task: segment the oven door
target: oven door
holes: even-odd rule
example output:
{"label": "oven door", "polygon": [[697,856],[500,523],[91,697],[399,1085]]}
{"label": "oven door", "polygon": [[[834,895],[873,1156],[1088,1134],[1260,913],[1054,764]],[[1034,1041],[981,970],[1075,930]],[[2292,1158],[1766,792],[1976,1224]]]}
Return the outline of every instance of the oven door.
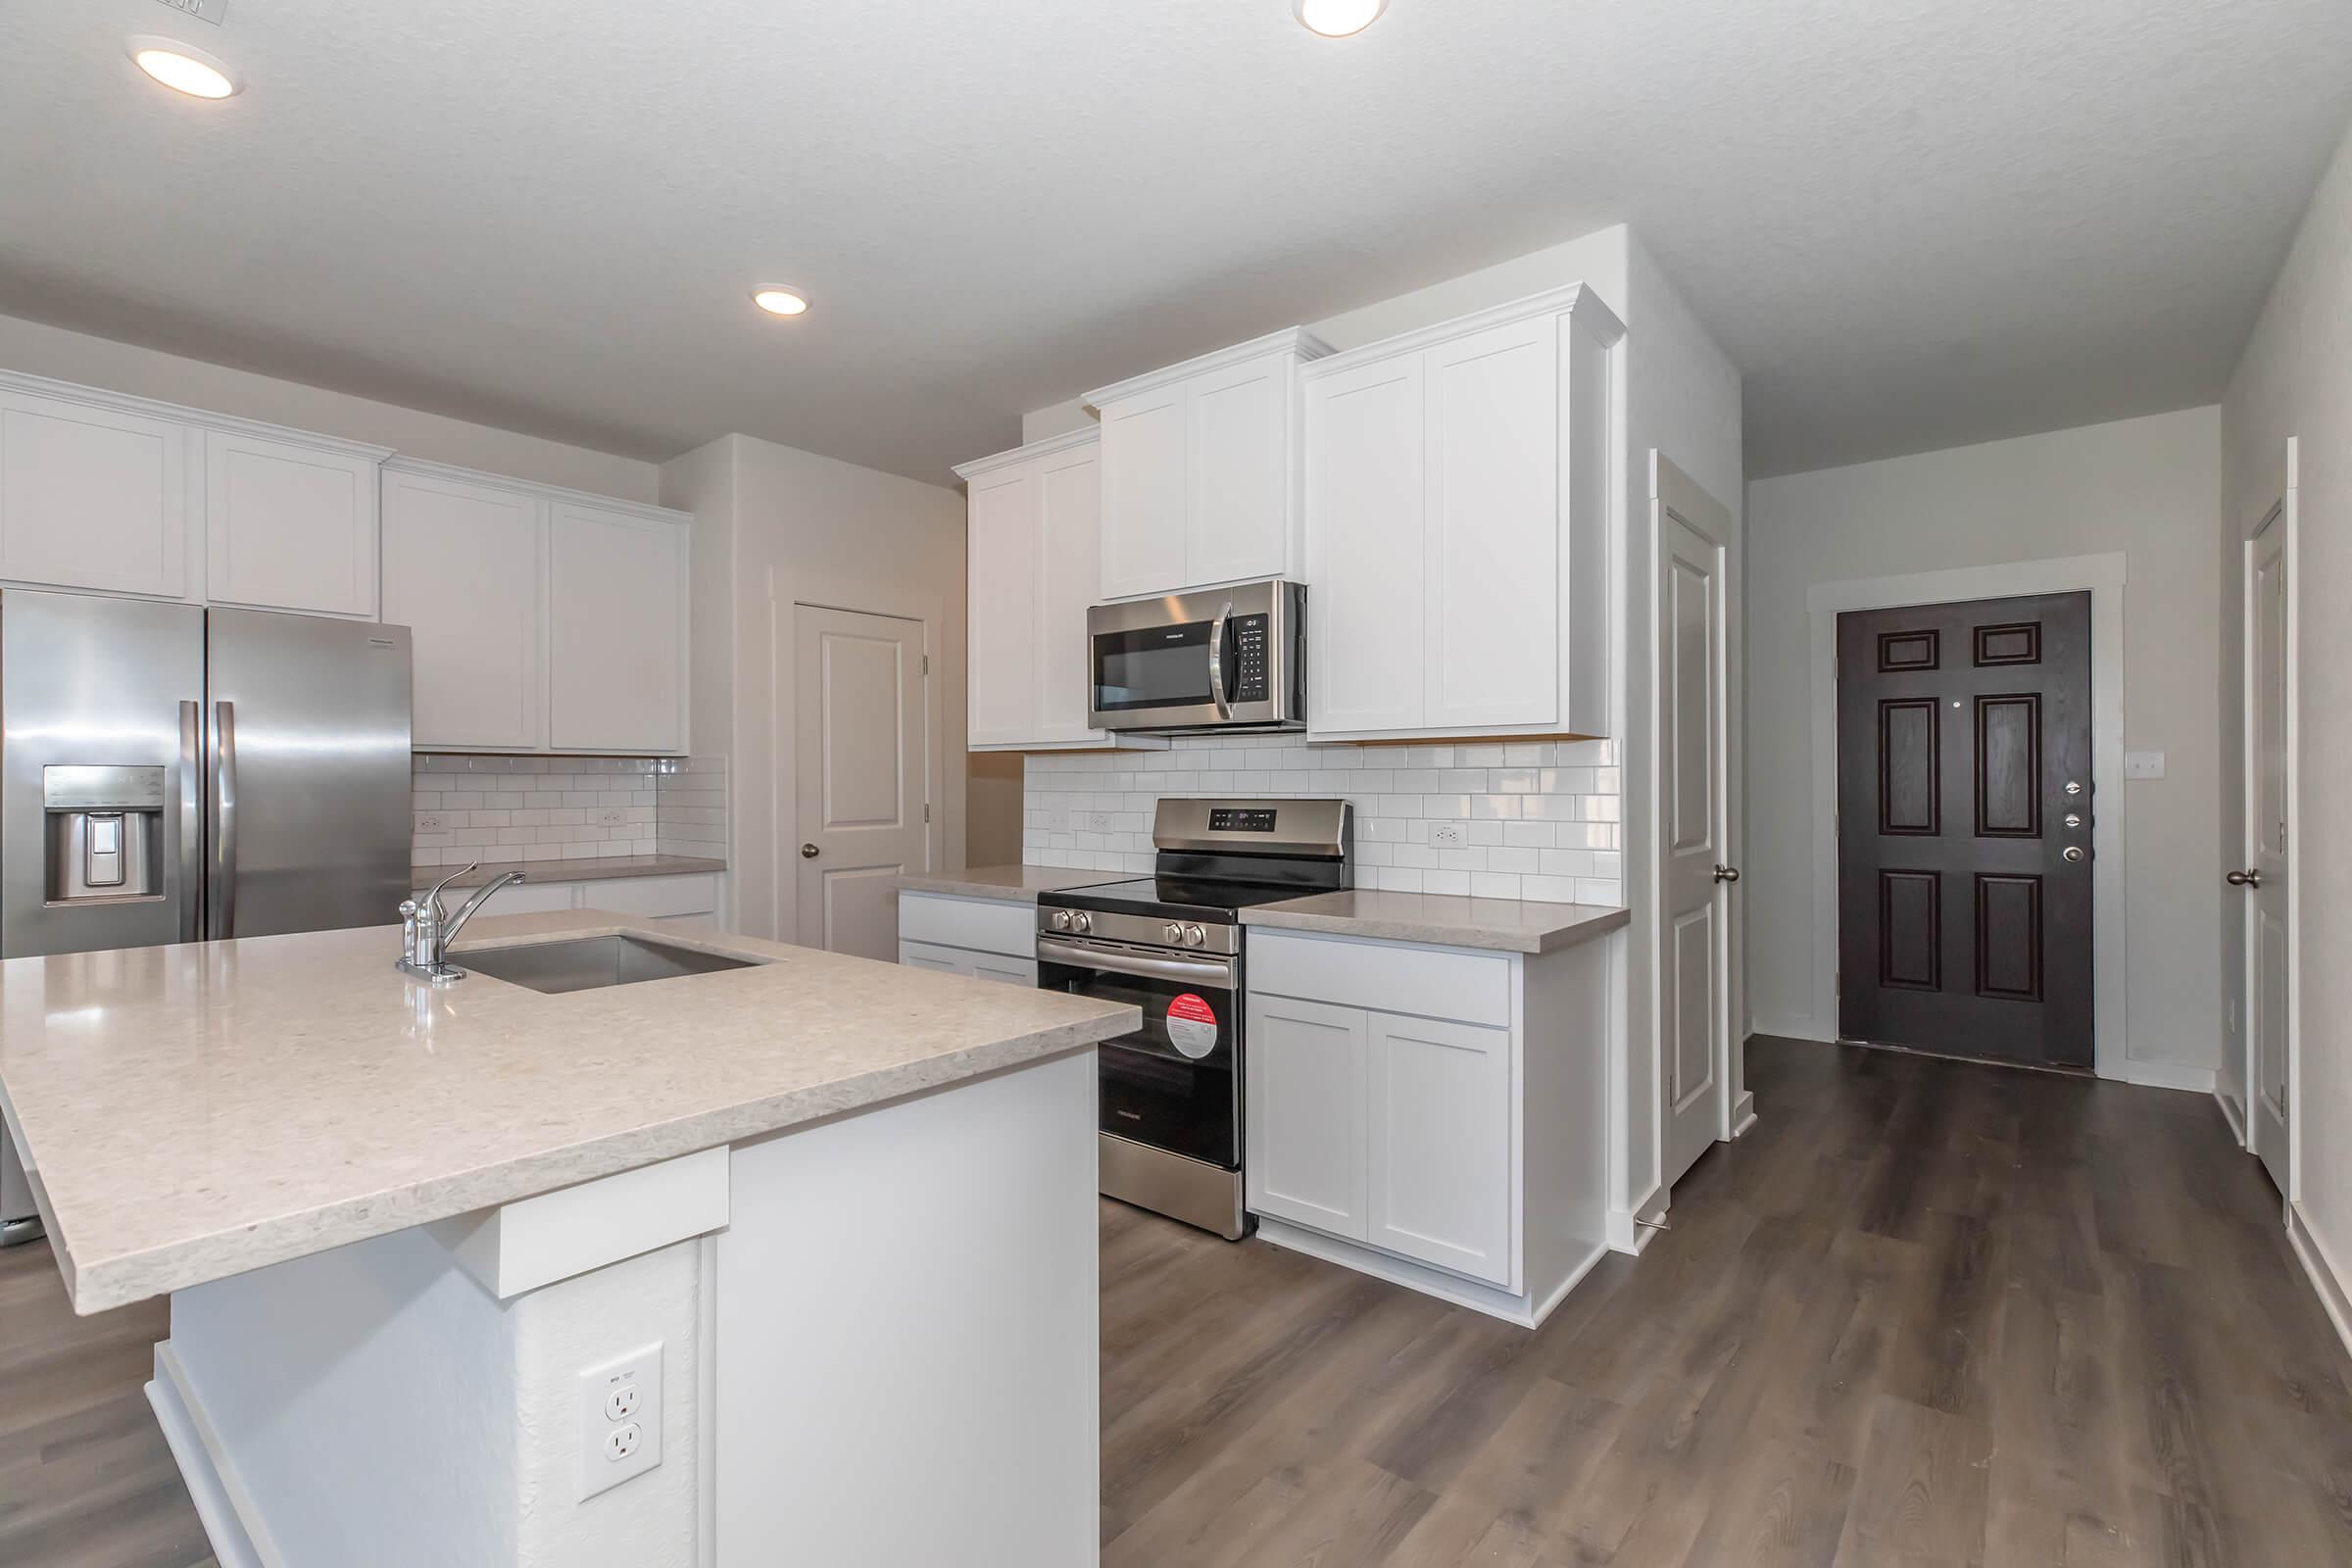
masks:
{"label": "oven door", "polygon": [[1118,732],[1298,728],[1303,726],[1302,586],[1271,581],[1165,598],[1095,607],[1089,612],[1090,725]]}
{"label": "oven door", "polygon": [[1143,1014],[1142,1027],[1100,1045],[1100,1129],[1231,1171],[1241,1168],[1241,1037],[1239,960],[1181,956],[1126,945],[1041,937],[1037,945],[1040,988],[1139,1006]]}

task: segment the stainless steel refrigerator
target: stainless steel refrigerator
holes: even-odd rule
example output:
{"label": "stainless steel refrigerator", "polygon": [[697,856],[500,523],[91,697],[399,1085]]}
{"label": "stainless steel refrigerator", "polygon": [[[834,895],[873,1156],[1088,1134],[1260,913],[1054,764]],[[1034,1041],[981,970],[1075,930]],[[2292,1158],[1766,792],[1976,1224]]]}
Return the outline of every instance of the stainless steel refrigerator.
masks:
{"label": "stainless steel refrigerator", "polygon": [[[393,923],[410,888],[411,637],[407,627],[299,615],[8,589],[0,595],[0,958]],[[5,1129],[0,1129],[0,1243],[40,1234],[27,1181]]]}

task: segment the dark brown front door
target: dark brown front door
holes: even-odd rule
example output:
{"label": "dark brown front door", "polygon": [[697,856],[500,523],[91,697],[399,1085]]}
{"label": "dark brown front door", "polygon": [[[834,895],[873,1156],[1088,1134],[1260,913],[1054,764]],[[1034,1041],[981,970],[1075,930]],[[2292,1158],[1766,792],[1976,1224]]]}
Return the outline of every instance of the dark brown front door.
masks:
{"label": "dark brown front door", "polygon": [[2089,595],[2079,593],[1845,613],[1838,618],[1839,1037],[2025,1063],[2088,1068],[2093,1064]]}

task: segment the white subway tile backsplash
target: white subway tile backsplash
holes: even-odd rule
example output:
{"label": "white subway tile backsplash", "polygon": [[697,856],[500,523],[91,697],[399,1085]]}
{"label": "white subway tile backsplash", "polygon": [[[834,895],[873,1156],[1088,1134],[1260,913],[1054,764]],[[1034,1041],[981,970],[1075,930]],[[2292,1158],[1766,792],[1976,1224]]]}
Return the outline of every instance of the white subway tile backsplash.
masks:
{"label": "white subway tile backsplash", "polygon": [[412,808],[418,818],[438,818],[439,829],[413,834],[413,863],[456,865],[474,859],[576,859],[664,854],[722,859],[726,853],[726,762],[718,758],[652,759],[513,757],[421,754],[413,760]]}
{"label": "white subway tile backsplash", "polygon": [[[1032,756],[1025,765],[1023,857],[1032,863],[1119,872],[1149,871],[1152,810],[1160,797],[1344,797],[1355,806],[1359,885],[1379,889],[1614,905],[1622,902],[1618,750],[1614,742],[1518,742],[1409,746],[1311,746],[1296,736],[1177,738],[1167,752],[1132,755],[1069,753]],[[1460,829],[1459,842],[1433,847],[1429,830],[1443,824]],[[659,818],[667,834],[669,796],[663,792]],[[1110,812],[1106,831],[1091,821],[1096,812]]]}

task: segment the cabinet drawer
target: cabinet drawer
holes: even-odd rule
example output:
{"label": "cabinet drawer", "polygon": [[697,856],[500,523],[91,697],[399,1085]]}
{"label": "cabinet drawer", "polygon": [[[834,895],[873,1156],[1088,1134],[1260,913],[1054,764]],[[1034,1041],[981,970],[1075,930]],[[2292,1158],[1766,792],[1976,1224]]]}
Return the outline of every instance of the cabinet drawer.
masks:
{"label": "cabinet drawer", "polygon": [[1409,946],[1295,936],[1253,930],[1248,933],[1249,986],[1252,994],[1277,994],[1382,1011],[1450,1019],[1493,1027],[1506,1027],[1511,1021],[1511,964],[1507,957]]}
{"label": "cabinet drawer", "polygon": [[906,942],[963,949],[1020,958],[1034,958],[1036,906],[1030,903],[970,900],[937,895],[906,893],[900,894],[900,937]]}
{"label": "cabinet drawer", "polygon": [[659,917],[708,913],[716,907],[715,878],[708,873],[622,879],[586,883],[580,886],[581,906],[611,910],[614,912]]}
{"label": "cabinet drawer", "polygon": [[901,965],[942,973],[969,976],[973,973],[971,955],[959,953],[956,950],[901,940],[899,961]]}

